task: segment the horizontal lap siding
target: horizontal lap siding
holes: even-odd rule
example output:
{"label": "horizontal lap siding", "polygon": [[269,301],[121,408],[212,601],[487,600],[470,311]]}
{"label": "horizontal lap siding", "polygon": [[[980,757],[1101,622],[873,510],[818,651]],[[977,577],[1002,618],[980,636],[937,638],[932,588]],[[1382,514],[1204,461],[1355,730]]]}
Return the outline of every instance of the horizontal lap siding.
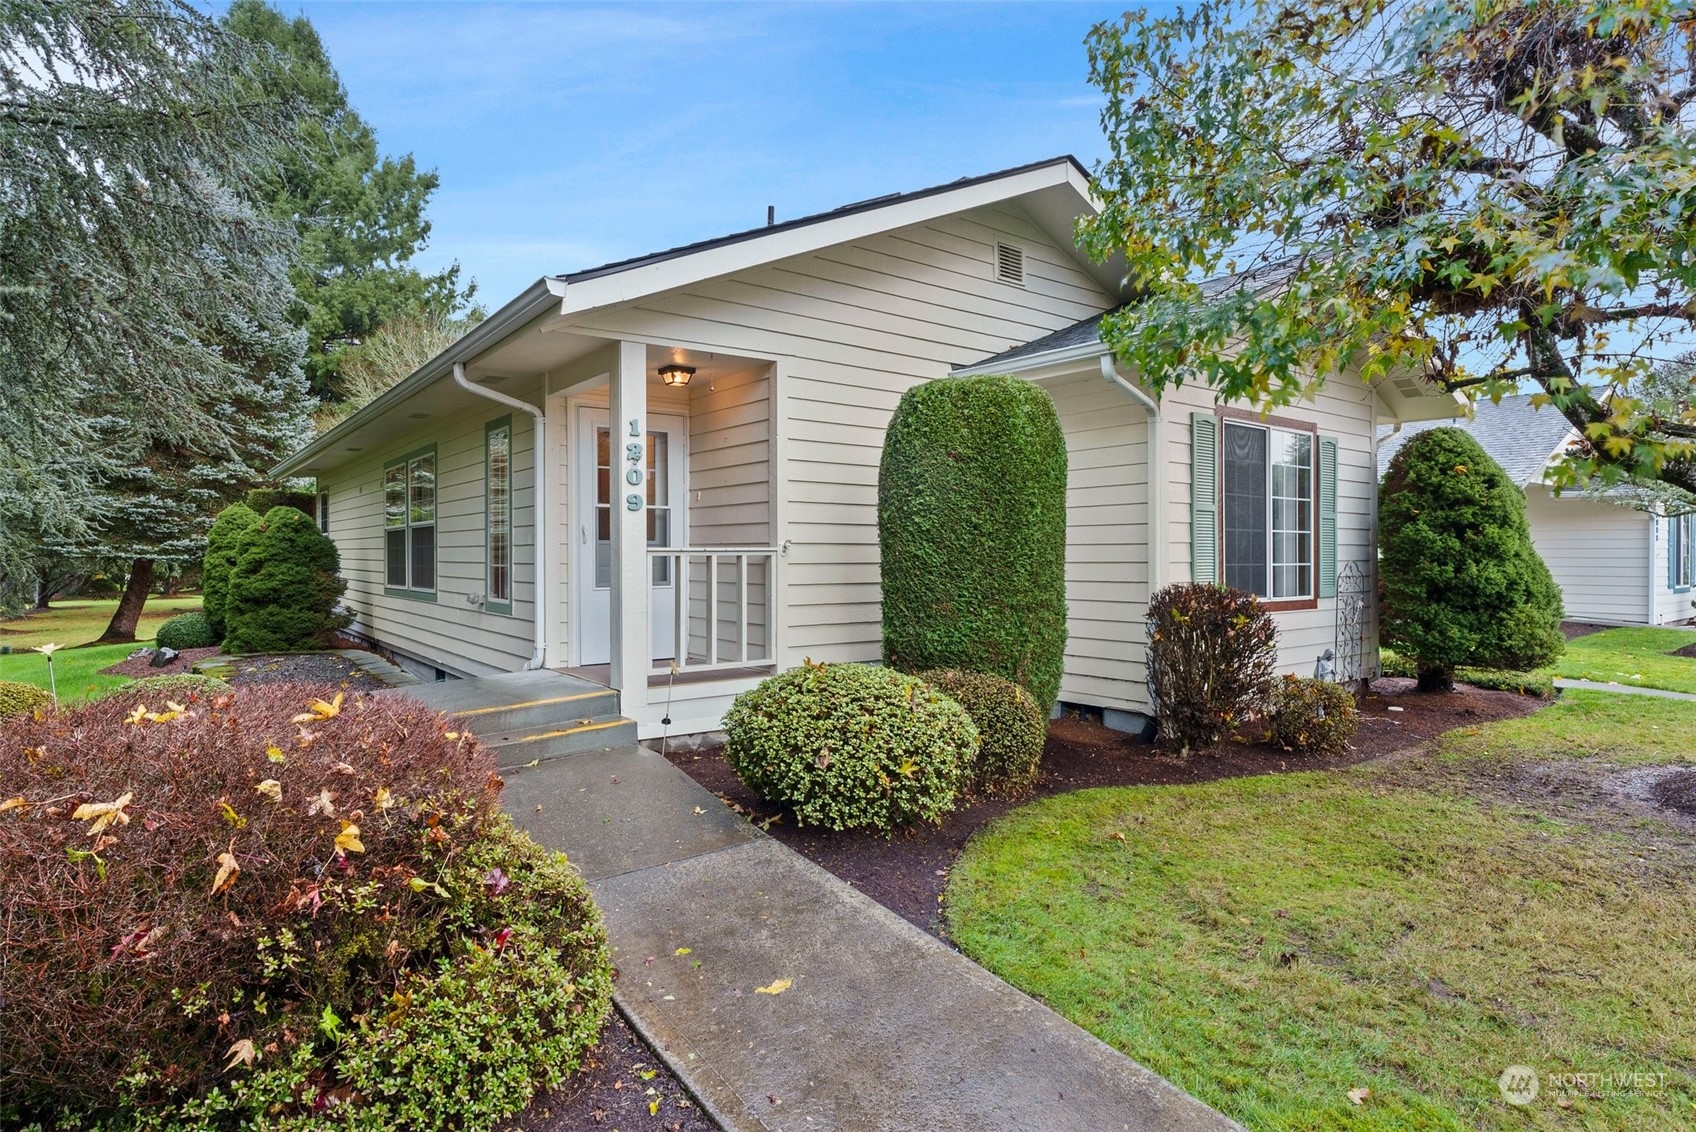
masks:
{"label": "horizontal lap siding", "polygon": [[[357,614],[356,630],[396,650],[462,674],[476,675],[517,669],[530,659],[533,650],[534,542],[533,422],[526,414],[513,414],[513,614],[491,614],[466,599],[486,593],[484,444],[486,422],[507,414],[490,411],[445,429],[422,430],[320,478],[320,489],[330,494],[330,533],[338,547],[348,588],[344,601]],[[437,593],[435,602],[390,596],[384,592],[384,518],[382,476],[384,464],[433,443],[438,451]]]}
{"label": "horizontal lap siding", "polygon": [[[1562,591],[1566,617],[1573,620],[1639,625],[1646,621],[1648,600],[1647,555],[1648,517],[1642,513],[1573,495],[1556,498],[1547,488],[1535,484],[1527,490],[1527,513],[1534,544]],[[1665,583],[1665,541],[1656,571],[1658,583]]]}
{"label": "horizontal lap siding", "polygon": [[[1320,435],[1335,437],[1338,449],[1337,561],[1339,570],[1351,561],[1375,576],[1373,533],[1377,486],[1376,461],[1372,447],[1376,396],[1364,384],[1349,378],[1334,378],[1311,400],[1275,411],[1274,416],[1317,425]],[[1164,399],[1167,494],[1166,510],[1170,582],[1187,582],[1191,579],[1190,509],[1190,413],[1215,409],[1212,391],[1192,385],[1166,391]],[[1278,630],[1281,671],[1311,676],[1318,655],[1336,644],[1336,599],[1320,599],[1315,609],[1273,613]],[[1375,617],[1368,627],[1364,658],[1369,672],[1374,670],[1377,642]]]}
{"label": "horizontal lap siding", "polygon": [[[787,463],[776,472],[787,480],[787,512],[772,541],[790,543],[782,568],[788,627],[782,660],[876,660],[882,648],[876,523],[876,483],[884,432],[902,393],[916,383],[945,376],[951,368],[1016,346],[1100,312],[1111,300],[1084,271],[1015,208],[986,208],[866,239],[585,317],[583,327],[594,332],[773,359],[785,388]],[[1020,288],[995,281],[996,240],[1012,242],[1025,251],[1028,287]]]}
{"label": "horizontal lap siding", "polygon": [[1094,375],[1062,378],[1045,384],[1056,405],[1066,440],[1068,461],[1066,584],[1068,637],[1060,700],[1133,710],[1145,705],[1143,651],[1148,584],[1147,427],[1144,412],[1121,391]]}

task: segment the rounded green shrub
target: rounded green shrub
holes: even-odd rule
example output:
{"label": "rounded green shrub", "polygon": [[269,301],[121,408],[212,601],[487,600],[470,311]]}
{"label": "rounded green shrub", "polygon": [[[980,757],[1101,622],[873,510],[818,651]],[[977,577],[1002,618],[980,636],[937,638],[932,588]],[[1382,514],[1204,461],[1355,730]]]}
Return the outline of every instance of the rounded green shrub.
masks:
{"label": "rounded green shrub", "polygon": [[1042,709],[1028,691],[1012,682],[990,674],[950,669],[923,672],[920,678],[941,690],[963,707],[980,734],[980,748],[971,779],[972,789],[987,794],[1016,795],[1028,792],[1036,782],[1047,734],[1047,721]]}
{"label": "rounded green shrub", "polygon": [[1467,432],[1446,426],[1412,436],[1392,458],[1380,488],[1382,643],[1415,662],[1421,691],[1451,688],[1456,666],[1525,671],[1551,665],[1564,651],[1562,595],[1531,541],[1523,492]]}
{"label": "rounded green shrub", "polygon": [[277,506],[292,507],[316,521],[317,495],[312,492],[298,490],[273,488],[256,488],[248,491],[244,499],[245,505],[259,515],[264,515]]}
{"label": "rounded green shrub", "polygon": [[147,696],[156,698],[165,696],[178,697],[193,695],[211,697],[231,690],[232,686],[229,682],[214,677],[185,672],[181,673],[141,678],[124,685],[107,694],[132,699]]}
{"label": "rounded green shrub", "polygon": [[170,648],[177,651],[210,647],[218,644],[218,638],[207,615],[202,611],[190,611],[170,618],[160,625],[156,635],[156,644],[162,648]]}
{"label": "rounded green shrub", "polygon": [[52,700],[49,691],[32,684],[10,681],[0,681],[0,718],[18,715],[27,715],[50,707]]}
{"label": "rounded green shrub", "polygon": [[1185,584],[1168,585],[1153,595],[1147,608],[1147,670],[1162,742],[1177,748],[1180,756],[1215,745],[1250,716],[1266,708],[1272,695],[1277,663],[1276,625],[1255,595],[1211,584]]}
{"label": "rounded green shrub", "polygon": [[202,572],[203,611],[208,620],[216,643],[222,640],[226,632],[225,615],[229,578],[235,566],[240,536],[260,522],[260,514],[240,503],[224,508],[215,518],[209,530]]}
{"label": "rounded green shrub", "polygon": [[336,609],[347,583],[339,576],[339,554],[335,545],[307,516],[292,507],[275,507],[239,538],[236,566],[230,576],[226,614],[226,649],[240,654],[299,650],[322,645],[330,635],[348,624],[350,618]]}
{"label": "rounded green shrub", "polygon": [[886,433],[879,475],[879,511],[884,661],[908,673],[948,667],[988,672],[1019,683],[1031,692],[1046,716],[1058,696],[1066,635],[1065,574],[1067,458],[1065,440],[1051,398],[1036,385],[1008,376],[939,379],[906,391]]}
{"label": "rounded green shrub", "polygon": [[1342,685],[1312,678],[1285,676],[1276,683],[1269,715],[1268,741],[1277,747],[1298,753],[1328,755],[1341,754],[1359,726],[1360,718],[1354,695]]}
{"label": "rounded green shrub", "polygon": [[749,788],[768,800],[791,807],[799,825],[820,824],[833,829],[870,828],[887,831],[918,821],[937,823],[953,806],[956,793],[971,773],[979,745],[978,732],[962,706],[923,680],[877,665],[810,664],[770,678],[738,697],[724,718],[726,761]]}
{"label": "rounded green shrub", "polygon": [[611,972],[602,922],[580,877],[562,855],[541,849],[500,813],[492,754],[431,709],[405,697],[336,695],[308,685],[262,685],[174,709],[121,694],[69,711],[0,723],[0,778],[22,802],[0,820],[0,1127],[135,1129],[160,1132],[488,1130],[525,1106],[537,1091],[561,1084],[593,1045],[610,1008]]}

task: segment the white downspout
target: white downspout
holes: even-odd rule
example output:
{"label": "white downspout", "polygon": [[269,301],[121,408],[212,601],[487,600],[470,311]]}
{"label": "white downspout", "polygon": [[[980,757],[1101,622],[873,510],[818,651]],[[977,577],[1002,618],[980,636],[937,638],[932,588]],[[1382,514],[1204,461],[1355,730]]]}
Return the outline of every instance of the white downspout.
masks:
{"label": "white downspout", "polygon": [[1653,510],[1647,510],[1648,529],[1647,596],[1647,618],[1645,624],[1651,627],[1657,625],[1658,607],[1657,534],[1658,518]]}
{"label": "white downspout", "polygon": [[1159,404],[1119,373],[1112,354],[1103,354],[1100,360],[1102,376],[1129,396],[1145,410],[1147,422],[1147,491],[1149,538],[1148,559],[1150,597],[1164,586],[1170,553],[1164,516],[1164,451],[1162,441],[1162,419]]}
{"label": "white downspout", "polygon": [[547,555],[544,528],[547,516],[545,484],[546,422],[545,411],[504,393],[473,384],[466,377],[464,363],[456,362],[453,366],[453,377],[457,384],[472,394],[530,414],[534,420],[534,497],[533,506],[535,538],[534,565],[534,649],[532,659],[523,667],[525,672],[545,667],[547,647]]}

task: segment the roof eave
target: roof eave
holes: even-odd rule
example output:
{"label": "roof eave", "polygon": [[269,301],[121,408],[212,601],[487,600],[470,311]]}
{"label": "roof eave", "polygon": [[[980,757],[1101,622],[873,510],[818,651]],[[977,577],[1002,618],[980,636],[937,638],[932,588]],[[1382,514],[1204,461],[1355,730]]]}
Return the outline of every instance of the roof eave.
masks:
{"label": "roof eave", "polygon": [[468,362],[500,341],[512,330],[547,312],[556,302],[553,277],[544,277],[452,343],[447,349],[334,427],[276,465],[270,473],[273,478],[285,478],[422,390],[451,373],[454,363]]}

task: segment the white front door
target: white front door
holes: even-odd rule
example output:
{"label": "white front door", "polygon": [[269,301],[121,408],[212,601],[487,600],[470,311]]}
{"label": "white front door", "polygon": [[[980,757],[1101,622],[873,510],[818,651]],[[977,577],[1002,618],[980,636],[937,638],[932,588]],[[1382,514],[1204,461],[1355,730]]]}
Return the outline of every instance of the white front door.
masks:
{"label": "white front door", "polygon": [[[578,484],[577,531],[574,575],[576,606],[571,612],[581,666],[610,663],[611,612],[610,604],[612,501],[623,498],[624,482],[612,482],[622,466],[622,440],[611,436],[607,410],[586,408],[578,410],[578,439],[572,468]],[[649,415],[649,433],[645,441],[647,540],[650,547],[685,546],[686,491],[684,479],[687,427],[683,418]],[[673,559],[657,557],[651,559],[650,625],[654,661],[663,662],[675,657],[676,605]],[[613,460],[615,439],[619,447],[619,460]]]}

